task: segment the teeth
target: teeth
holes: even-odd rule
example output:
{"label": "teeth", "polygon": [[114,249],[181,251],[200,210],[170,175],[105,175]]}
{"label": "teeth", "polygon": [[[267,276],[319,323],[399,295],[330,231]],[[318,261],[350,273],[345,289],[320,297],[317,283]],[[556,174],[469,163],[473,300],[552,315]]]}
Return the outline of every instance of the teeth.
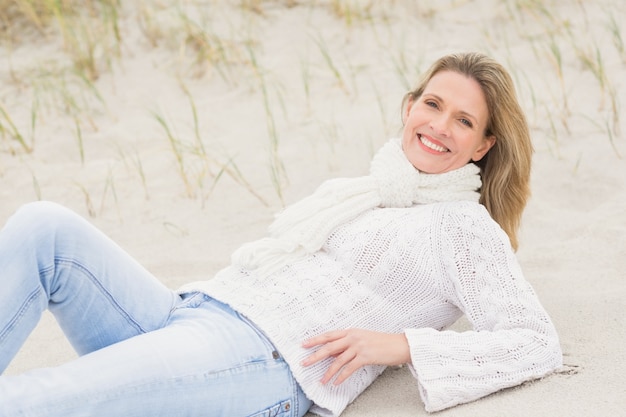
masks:
{"label": "teeth", "polygon": [[439,152],[446,152],[449,150],[448,149],[441,146],[435,144],[431,142],[421,135],[418,135],[419,138],[421,142],[422,143],[427,147],[431,149],[435,150]]}

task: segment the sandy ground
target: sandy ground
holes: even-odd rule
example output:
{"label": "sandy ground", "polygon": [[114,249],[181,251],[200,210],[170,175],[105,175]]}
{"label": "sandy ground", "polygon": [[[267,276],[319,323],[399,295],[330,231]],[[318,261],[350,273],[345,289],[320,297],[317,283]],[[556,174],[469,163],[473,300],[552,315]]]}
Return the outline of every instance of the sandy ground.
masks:
{"label": "sandy ground", "polygon": [[[309,2],[263,1],[258,12],[217,1],[204,2],[200,8],[175,0],[158,2],[126,2],[121,17],[121,57],[112,61],[93,84],[101,99],[67,75],[68,59],[57,38],[29,37],[0,52],[0,101],[33,150],[26,153],[9,134],[0,135],[0,223],[24,202],[42,199],[55,201],[73,208],[105,231],[172,289],[192,280],[207,279],[227,263],[231,252],[242,243],[261,236],[276,210],[313,190],[324,178],[363,175],[375,150],[400,129],[400,103],[403,96],[432,61],[446,52],[475,50],[490,54],[511,70],[530,123],[536,151],[532,181],[533,195],[524,217],[519,258],[528,280],[532,283],[560,332],[566,366],[555,375],[437,414],[443,416],[626,416],[626,323],[624,316],[626,293],[626,144],[623,106],[626,101],[626,55],[619,42],[624,38],[615,22],[626,22],[626,11],[621,0],[586,2],[463,1],[419,2],[397,0],[369,7],[367,2]],[[426,415],[407,368],[387,370],[345,413],[345,417],[416,416]],[[51,316],[46,315],[7,372],[59,364],[75,356]],[[194,65],[195,51],[189,43],[184,49],[183,13],[198,19],[206,39],[222,41],[223,56],[201,67]],[[78,104],[75,109],[62,102],[69,94]],[[169,140],[158,116],[169,126],[173,140]],[[196,136],[192,103],[199,115]],[[150,15],[153,26],[136,24]],[[35,129],[30,121],[36,111]]]}

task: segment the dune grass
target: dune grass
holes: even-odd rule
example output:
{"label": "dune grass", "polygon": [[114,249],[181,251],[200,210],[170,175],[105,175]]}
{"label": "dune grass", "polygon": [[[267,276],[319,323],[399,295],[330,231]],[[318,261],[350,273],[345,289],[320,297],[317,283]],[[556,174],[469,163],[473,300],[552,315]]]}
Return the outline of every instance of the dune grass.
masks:
{"label": "dune grass", "polygon": [[56,34],[60,35],[64,50],[69,56],[75,70],[91,81],[96,80],[104,68],[110,68],[114,59],[119,58],[121,37],[119,23],[121,4],[118,0],[0,0],[0,14],[3,18],[0,23],[0,36],[6,44],[13,45],[33,39],[49,39]]}
{"label": "dune grass", "polygon": [[[287,172],[297,168],[282,158],[297,146],[319,151],[318,143],[297,142],[289,136],[306,132],[305,137],[321,137],[321,155],[336,153],[350,140],[350,123],[363,124],[368,133],[355,143],[373,147],[371,138],[397,131],[401,122],[389,105],[413,87],[426,64],[443,51],[474,48],[487,52],[508,65],[526,107],[537,143],[559,158],[565,138],[572,138],[579,129],[594,131],[617,156],[622,146],[620,109],[625,87],[612,74],[623,73],[626,62],[620,2],[609,0],[598,6],[574,0],[568,7],[556,1],[522,0],[479,1],[489,25],[480,25],[469,2],[447,1],[425,5],[406,0],[383,2],[347,0],[241,0],[235,1],[141,0],[0,0],[0,40],[8,67],[4,74],[5,84],[20,94],[0,94],[0,149],[11,154],[33,154],[54,135],[72,138],[71,158],[87,169],[95,157],[87,152],[107,126],[124,119],[123,111],[115,108],[116,93],[109,89],[126,76],[126,68],[137,56],[154,54],[153,69],[166,73],[178,88],[173,106],[146,104],[144,125],[158,127],[150,140],[158,141],[172,162],[168,172],[179,179],[182,196],[206,204],[226,176],[263,206],[284,205],[291,182]],[[213,116],[207,113],[207,91],[258,103],[261,114],[252,115],[263,123],[261,140],[254,144],[267,175],[253,178],[240,166],[245,155],[232,147],[218,151],[204,120]],[[129,162],[145,200],[150,198],[149,156],[132,143],[116,157]],[[363,121],[353,114],[347,123],[327,106],[327,97],[349,109],[360,104],[374,116]],[[282,22],[281,14],[298,21],[298,45],[276,36],[271,29]],[[115,174],[111,171],[100,180],[105,191],[101,200],[119,204]],[[22,46],[42,45],[26,66],[21,51]],[[291,47],[293,57],[278,64],[272,51],[281,51]],[[96,206],[85,185],[79,187],[91,212]],[[594,79],[594,91],[581,92],[580,80]],[[38,195],[46,194],[45,184],[33,175]],[[464,33],[476,40],[471,44],[464,43]],[[469,19],[447,18],[460,12]],[[581,110],[580,96],[590,104]],[[272,189],[274,196],[268,196],[264,189]],[[226,133],[219,140],[232,140]]]}

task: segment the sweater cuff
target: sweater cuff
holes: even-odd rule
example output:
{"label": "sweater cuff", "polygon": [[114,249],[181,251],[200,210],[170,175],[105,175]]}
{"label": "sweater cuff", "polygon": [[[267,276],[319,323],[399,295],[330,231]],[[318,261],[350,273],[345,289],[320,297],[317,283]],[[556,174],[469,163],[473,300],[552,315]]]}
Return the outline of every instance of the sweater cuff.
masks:
{"label": "sweater cuff", "polygon": [[[411,359],[410,370],[417,381],[419,393],[427,412],[434,412],[479,399],[507,385],[515,385],[509,381],[500,387],[493,381],[487,381],[479,370],[472,369],[459,370],[466,364],[463,358],[458,358],[459,339],[464,336],[449,331],[443,333],[431,328],[420,328],[418,329],[406,329],[405,334],[409,344]],[[485,363],[486,368],[491,367]],[[472,350],[468,345],[467,350]]]}
{"label": "sweater cuff", "polygon": [[434,412],[442,410],[464,402],[458,397],[455,399],[451,392],[438,380],[442,379],[442,375],[432,371],[433,365],[440,362],[440,356],[432,350],[420,348],[415,341],[422,341],[421,345],[424,346],[423,341],[431,339],[437,331],[429,328],[422,328],[420,329],[406,329],[405,332],[409,345],[411,358],[411,362],[408,366],[413,376],[416,380],[419,393],[425,409],[428,412]]}

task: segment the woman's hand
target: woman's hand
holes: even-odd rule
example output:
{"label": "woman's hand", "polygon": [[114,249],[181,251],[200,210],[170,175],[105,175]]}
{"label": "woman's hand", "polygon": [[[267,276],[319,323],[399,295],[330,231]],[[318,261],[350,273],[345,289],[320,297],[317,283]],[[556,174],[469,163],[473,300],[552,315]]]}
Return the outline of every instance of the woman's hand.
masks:
{"label": "woman's hand", "polygon": [[410,355],[408,341],[403,333],[395,334],[383,333],[360,329],[349,329],[328,332],[309,339],[301,345],[305,348],[311,348],[317,346],[322,346],[317,351],[309,356],[302,362],[302,366],[309,366],[330,357],[335,358],[321,381],[324,385],[336,376],[334,384],[338,385],[343,382],[359,368],[366,365],[383,365],[387,366],[404,364],[410,362]]}

